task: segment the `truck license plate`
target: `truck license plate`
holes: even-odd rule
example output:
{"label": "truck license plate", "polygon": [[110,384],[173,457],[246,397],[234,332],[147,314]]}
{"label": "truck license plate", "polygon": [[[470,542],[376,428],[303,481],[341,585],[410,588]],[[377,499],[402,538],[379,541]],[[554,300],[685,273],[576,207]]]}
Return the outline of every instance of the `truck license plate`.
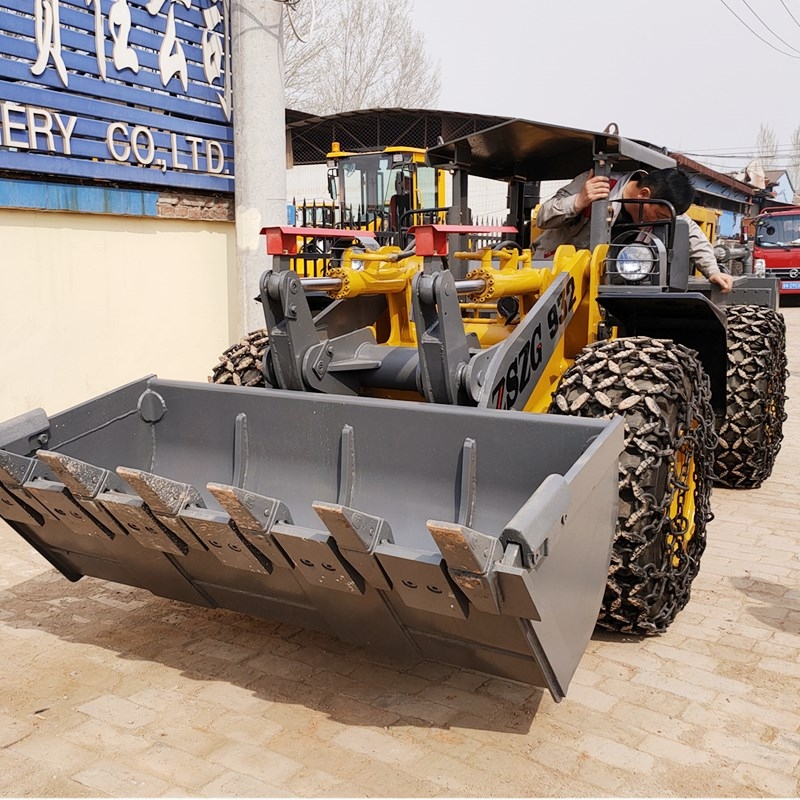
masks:
{"label": "truck license plate", "polygon": [[781,281],[781,290],[800,290],[800,281]]}

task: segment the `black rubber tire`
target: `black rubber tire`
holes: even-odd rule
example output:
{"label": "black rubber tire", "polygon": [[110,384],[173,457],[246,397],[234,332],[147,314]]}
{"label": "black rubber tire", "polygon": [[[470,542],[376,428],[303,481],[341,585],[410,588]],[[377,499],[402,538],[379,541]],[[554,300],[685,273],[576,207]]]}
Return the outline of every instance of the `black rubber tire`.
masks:
{"label": "black rubber tire", "polygon": [[261,367],[268,339],[266,329],[259,329],[248,334],[237,343],[228,348],[219,358],[217,363],[209,380],[210,383],[240,385],[249,387],[266,385]]}
{"label": "black rubber tire", "polygon": [[[689,600],[691,585],[697,574],[706,541],[706,524],[711,520],[710,501],[713,462],[716,439],[709,381],[694,351],[670,341],[633,337],[595,343],[586,347],[563,377],[553,397],[550,413],[599,418],[620,414],[625,420],[625,447],[619,459],[619,513],[606,589],[597,623],[603,628],[637,634],[652,634],[664,631]],[[686,519],[681,511],[687,508],[692,519]],[[673,499],[677,497],[676,511],[672,512]]]}
{"label": "black rubber tire", "polygon": [[745,489],[757,488],[771,475],[783,436],[783,423],[786,418],[785,410],[787,369],[785,320],[781,314],[771,309],[755,306],[730,306],[726,308],[728,331],[727,405],[725,418],[719,430],[719,441],[716,454],[715,476],[717,484],[728,488]]}

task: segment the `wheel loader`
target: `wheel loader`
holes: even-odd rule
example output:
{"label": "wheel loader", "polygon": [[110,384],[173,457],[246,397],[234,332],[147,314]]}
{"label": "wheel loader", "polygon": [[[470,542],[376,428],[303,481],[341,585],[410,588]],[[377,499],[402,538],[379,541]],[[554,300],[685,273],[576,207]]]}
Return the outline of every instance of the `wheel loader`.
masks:
{"label": "wheel loader", "polygon": [[[433,659],[546,688],[556,701],[562,699],[596,624],[641,635],[664,631],[687,602],[705,544],[718,435],[729,423],[730,394],[748,396],[748,429],[724,440],[732,472],[773,459],[780,441],[785,368],[774,281],[742,278],[727,298],[689,276],[687,231],[675,214],[656,226],[635,225],[613,236],[606,202],[592,209],[592,248],[560,247],[551,262],[539,263],[522,243],[522,224],[493,227],[423,224],[410,228],[408,244],[362,245],[374,232],[319,229],[317,237],[351,237],[323,278],[303,277],[294,270],[299,229],[279,226],[262,231],[274,265],[260,280],[268,343],[258,366],[265,386],[184,383],[148,377],[51,417],[39,408],[0,425],[0,516],[71,581],[87,575],[147,589],[160,596],[318,629],[397,659]],[[430,151],[464,185],[463,172],[518,181],[571,176],[594,162],[596,169],[667,166],[671,160],[655,149],[619,137],[517,120]],[[763,344],[727,342],[725,310],[761,319]],[[314,316],[306,293],[324,290],[334,302]],[[457,249],[484,236],[501,237],[494,246]]]}

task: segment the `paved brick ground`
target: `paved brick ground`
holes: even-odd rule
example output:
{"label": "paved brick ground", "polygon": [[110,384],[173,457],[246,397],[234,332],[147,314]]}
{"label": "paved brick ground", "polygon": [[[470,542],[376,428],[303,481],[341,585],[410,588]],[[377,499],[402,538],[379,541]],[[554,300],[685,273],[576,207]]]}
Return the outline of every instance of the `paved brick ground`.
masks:
{"label": "paved brick ground", "polygon": [[800,531],[796,485],[800,457],[800,308],[784,309],[790,332],[790,418],[775,473],[763,488],[745,493],[716,490],[708,549],[688,607],[665,635],[640,642],[598,633],[590,644],[565,701],[557,705],[542,691],[425,661],[401,671],[326,636],[221,612],[210,612],[155,598],[144,592],[89,579],[70,585],[0,522],[0,646],[3,688],[0,697],[0,793],[7,796],[642,796],[798,796],[800,787]]}

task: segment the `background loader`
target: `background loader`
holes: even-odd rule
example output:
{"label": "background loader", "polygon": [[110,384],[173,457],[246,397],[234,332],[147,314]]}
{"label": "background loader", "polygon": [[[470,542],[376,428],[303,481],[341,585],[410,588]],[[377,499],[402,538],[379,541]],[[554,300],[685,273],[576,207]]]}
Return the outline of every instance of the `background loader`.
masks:
{"label": "background loader", "polygon": [[[649,229],[634,226],[613,240],[602,202],[592,213],[592,249],[559,248],[552,262],[537,263],[524,245],[524,218],[502,227],[426,224],[412,226],[408,243],[380,243],[374,230],[317,230],[320,241],[347,240],[318,277],[295,271],[304,231],[289,227],[264,230],[274,266],[260,281],[268,341],[263,355],[246,353],[263,386],[183,384],[148,378],[50,418],[38,410],[0,425],[0,515],[71,580],[90,575],[146,588],[159,595],[314,627],[397,657],[430,657],[545,687],[561,699],[596,624],[640,634],[663,631],[687,602],[705,543],[715,458],[732,485],[755,485],[768,476],[781,439],[785,363],[774,281],[747,278],[726,298],[689,276],[687,229],[674,217]],[[594,163],[596,169],[670,166],[662,153],[613,135],[515,121],[436,148],[427,155],[465,185],[464,172],[509,180],[512,195],[522,198],[527,181],[572,176]],[[739,315],[760,319],[760,341],[743,344],[729,320]],[[314,316],[307,294],[321,290],[334,302]],[[456,188],[450,219],[462,219],[467,199]],[[746,424],[730,413],[736,397],[747,397]],[[490,236],[494,245],[463,248]]]}

